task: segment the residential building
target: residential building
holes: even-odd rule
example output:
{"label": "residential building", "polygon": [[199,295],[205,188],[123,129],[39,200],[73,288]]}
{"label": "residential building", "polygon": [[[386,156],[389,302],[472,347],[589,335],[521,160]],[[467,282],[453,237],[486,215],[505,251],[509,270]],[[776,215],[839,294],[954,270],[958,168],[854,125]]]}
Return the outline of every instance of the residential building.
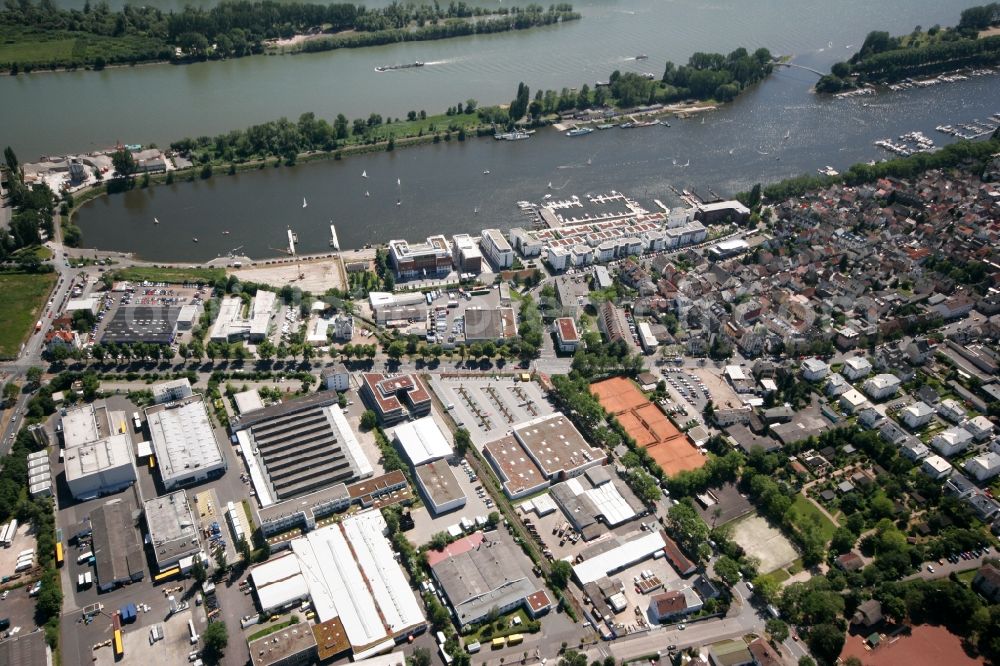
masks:
{"label": "residential building", "polygon": [[841,371],[845,378],[852,381],[868,376],[872,371],[872,365],[864,356],[855,356],[845,360]]}
{"label": "residential building", "polygon": [[331,321],[333,332],[333,336],[335,340],[349,341],[353,339],[354,331],[354,319],[352,315],[346,313],[342,313],[336,315]]}
{"label": "residential building", "polygon": [[864,407],[867,403],[867,398],[855,389],[852,388],[840,395],[839,402],[841,408],[848,414],[854,414]]}
{"label": "residential building", "polygon": [[570,317],[559,317],[553,323],[553,329],[556,335],[557,343],[559,351],[566,353],[574,353],[580,344],[580,339],[574,319]]}
{"label": "residential building", "polygon": [[967,431],[960,427],[955,426],[939,433],[932,438],[931,442],[931,446],[941,454],[947,458],[963,451],[972,443],[973,439],[972,435]]}
{"label": "residential building", "polygon": [[696,612],[703,607],[703,600],[691,587],[684,587],[683,589],[666,591],[652,596],[649,602],[649,613],[652,619],[661,623],[668,622]]}
{"label": "residential building", "polygon": [[964,407],[957,400],[950,398],[941,401],[937,409],[939,415],[955,424],[960,423],[966,419],[966,412]]}
{"label": "residential building", "polygon": [[826,377],[829,373],[829,365],[821,360],[816,358],[808,358],[802,361],[801,370],[803,378],[808,381],[819,381]]}
{"label": "residential building", "polygon": [[849,382],[839,373],[831,373],[828,378],[825,387],[825,392],[828,397],[836,397],[842,394],[846,391],[851,388]]}
{"label": "residential building", "polygon": [[924,427],[933,417],[934,413],[934,409],[925,403],[919,401],[906,407],[900,411],[900,415],[904,423],[910,428],[915,430]]}
{"label": "residential building", "polygon": [[978,481],[982,483],[1000,474],[1000,454],[990,451],[969,459],[965,462],[964,467],[965,471]]}
{"label": "residential building", "polygon": [[940,456],[932,455],[923,459],[920,470],[935,480],[940,480],[946,478],[951,474],[953,469],[951,464],[946,460]]}
{"label": "residential building", "polygon": [[974,438],[978,442],[986,441],[992,437],[994,430],[994,424],[985,416],[980,415],[962,422],[961,427],[969,432]]}
{"label": "residential building", "polygon": [[901,384],[899,378],[894,375],[885,373],[876,375],[865,382],[863,386],[864,392],[873,400],[880,401],[895,395]]}
{"label": "residential building", "polygon": [[473,238],[467,234],[457,234],[453,236],[453,256],[454,264],[459,273],[477,275],[482,272],[482,262],[483,256],[477,244]]}
{"label": "residential building", "polygon": [[626,317],[624,311],[609,301],[605,301],[599,306],[597,321],[599,329],[609,342],[623,341],[630,345],[632,340]]}
{"label": "residential building", "polygon": [[995,603],[1000,602],[1000,569],[992,564],[988,563],[982,565],[976,574],[973,580],[972,585],[978,592],[991,601]]}
{"label": "residential building", "polygon": [[507,239],[499,229],[486,229],[482,231],[480,246],[483,254],[495,268],[502,270],[512,268],[514,257],[514,251]]}

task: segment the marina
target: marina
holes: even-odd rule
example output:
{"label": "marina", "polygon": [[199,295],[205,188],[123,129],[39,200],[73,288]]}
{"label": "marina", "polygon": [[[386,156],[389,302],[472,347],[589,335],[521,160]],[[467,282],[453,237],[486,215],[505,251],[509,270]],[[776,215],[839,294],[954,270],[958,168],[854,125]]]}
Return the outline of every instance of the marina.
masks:
{"label": "marina", "polygon": [[928,152],[934,149],[934,141],[928,137],[923,132],[917,131],[913,131],[900,135],[896,140],[886,139],[881,139],[874,142],[874,145],[901,156],[906,157],[918,152]]}

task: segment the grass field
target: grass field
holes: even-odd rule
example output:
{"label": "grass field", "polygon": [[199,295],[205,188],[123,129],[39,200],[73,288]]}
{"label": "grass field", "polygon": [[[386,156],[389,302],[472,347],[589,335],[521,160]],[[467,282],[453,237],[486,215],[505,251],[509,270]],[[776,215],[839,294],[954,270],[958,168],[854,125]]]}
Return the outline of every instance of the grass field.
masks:
{"label": "grass field", "polygon": [[0,26],[0,66],[15,64],[22,66],[81,66],[94,62],[99,56],[107,63],[140,61],[154,59],[169,52],[160,40],[149,40],[138,35],[115,37],[63,30],[38,30],[16,26]]}
{"label": "grass field", "polygon": [[824,540],[828,542],[832,537],[837,526],[810,501],[804,495],[797,495],[789,511],[793,524],[799,528],[811,522],[819,528]]}
{"label": "grass field", "polygon": [[39,274],[0,274],[0,351],[0,358],[13,358],[17,353],[22,342],[28,337],[37,321],[51,289],[57,278],[56,273],[43,273]]}
{"label": "grass field", "polygon": [[162,282],[172,284],[199,283],[212,283],[225,277],[225,271],[221,268],[178,268],[156,267],[141,267],[137,266],[117,270],[114,274],[116,279],[137,282],[147,281],[152,282]]}

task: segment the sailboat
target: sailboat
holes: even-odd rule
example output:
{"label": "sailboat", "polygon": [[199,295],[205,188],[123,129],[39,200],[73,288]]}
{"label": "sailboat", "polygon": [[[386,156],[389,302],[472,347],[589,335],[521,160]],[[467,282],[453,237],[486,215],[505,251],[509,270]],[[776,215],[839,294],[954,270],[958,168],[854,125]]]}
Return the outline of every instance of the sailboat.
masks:
{"label": "sailboat", "polygon": [[159,224],[159,222],[158,218],[154,217],[154,224],[157,225]]}
{"label": "sailboat", "polygon": [[368,178],[366,170],[363,170],[361,177],[364,178]]}
{"label": "sailboat", "polygon": [[366,190],[365,195],[365,197],[370,197],[370,192]]}
{"label": "sailboat", "polygon": [[401,182],[400,178],[397,178],[397,186],[399,191],[399,195],[397,199],[396,205],[399,206],[401,205]]}
{"label": "sailboat", "polygon": [[306,208],[307,206],[307,202],[305,198],[303,198],[302,207],[302,208]]}
{"label": "sailboat", "polygon": [[478,214],[479,212],[479,208],[478,206],[474,208],[474,214]]}
{"label": "sailboat", "polygon": [[788,130],[782,139],[787,140],[790,138],[790,130]]}
{"label": "sailboat", "polygon": [[196,243],[198,242],[198,238],[193,236],[192,241]]}
{"label": "sailboat", "polygon": [[483,173],[484,175],[488,175],[490,174],[490,170],[484,170]]}
{"label": "sailboat", "polygon": [[552,189],[553,186],[551,181],[549,181],[548,185],[548,189]]}

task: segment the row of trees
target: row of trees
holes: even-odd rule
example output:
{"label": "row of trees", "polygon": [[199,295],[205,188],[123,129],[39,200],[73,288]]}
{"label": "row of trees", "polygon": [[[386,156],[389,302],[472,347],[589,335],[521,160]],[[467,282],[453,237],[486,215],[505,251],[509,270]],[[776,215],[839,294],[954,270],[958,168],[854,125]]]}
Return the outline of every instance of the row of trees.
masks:
{"label": "row of trees", "polygon": [[925,75],[966,67],[989,66],[1000,62],[1000,41],[995,37],[979,38],[979,31],[997,24],[1000,18],[996,3],[963,11],[961,21],[956,28],[942,30],[937,25],[924,32],[918,26],[909,36],[895,37],[884,31],[873,31],[868,34],[860,49],[846,62],[835,63],[831,68],[831,73],[820,78],[815,89],[820,92],[834,92],[855,87],[859,84],[890,82],[917,75]]}
{"label": "row of trees", "polygon": [[[446,6],[438,4],[393,3],[377,9],[348,3],[320,4],[275,1],[227,0],[210,8],[187,5],[179,12],[164,12],[154,7],[127,6],[113,12],[105,2],[92,7],[89,2],[81,9],[59,9],[51,0],[8,2],[0,12],[0,24],[23,31],[19,38],[36,40],[41,36],[75,35],[78,39],[70,55],[53,54],[53,62],[35,64],[54,67],[137,62],[145,60],[178,58],[237,57],[263,52],[265,40],[291,37],[297,34],[352,31],[351,35],[333,39],[309,40],[301,50],[311,51],[364,46],[402,41],[415,41],[526,28],[579,18],[569,4],[558,4],[545,9],[540,6],[486,8],[453,2]],[[175,46],[181,50],[179,57],[174,51]]]}
{"label": "row of trees", "polygon": [[[55,207],[55,197],[46,184],[40,184],[30,187],[24,183],[22,169],[14,150],[9,146],[4,149],[4,164],[1,168],[5,168],[9,176],[10,197],[14,211],[8,227],[0,230],[0,261],[6,261],[18,250],[40,244],[43,233],[50,237],[53,233],[53,215]],[[37,269],[37,265],[31,265],[30,268]]]}

